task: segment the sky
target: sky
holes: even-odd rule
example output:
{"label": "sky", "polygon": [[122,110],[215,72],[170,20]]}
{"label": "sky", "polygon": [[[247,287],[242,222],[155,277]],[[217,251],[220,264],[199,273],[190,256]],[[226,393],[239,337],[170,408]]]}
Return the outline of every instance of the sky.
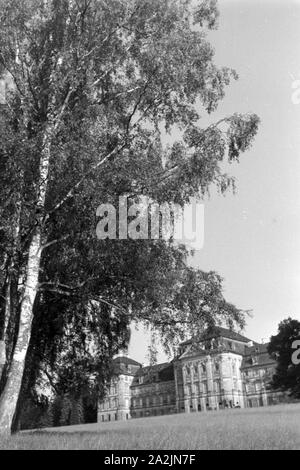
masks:
{"label": "sky", "polygon": [[[220,66],[228,66],[235,69],[239,75],[239,80],[231,83],[224,99],[213,116],[216,121],[235,112],[244,113],[255,112],[261,120],[259,131],[251,150],[241,156],[240,165],[231,165],[230,169],[237,181],[237,191],[235,195],[228,193],[224,197],[212,191],[209,201],[205,200],[205,237],[203,250],[197,251],[190,264],[205,271],[216,270],[224,279],[224,294],[226,299],[242,309],[252,310],[252,316],[248,319],[244,334],[255,341],[268,341],[271,335],[276,333],[279,322],[290,316],[300,320],[300,95],[296,90],[300,85],[300,0],[219,0],[220,17],[218,30],[209,33],[209,40],[215,49],[215,63]],[[147,362],[147,348],[150,338],[141,330],[133,329],[129,355],[141,362]],[[158,358],[162,361],[167,359],[161,351]]]}

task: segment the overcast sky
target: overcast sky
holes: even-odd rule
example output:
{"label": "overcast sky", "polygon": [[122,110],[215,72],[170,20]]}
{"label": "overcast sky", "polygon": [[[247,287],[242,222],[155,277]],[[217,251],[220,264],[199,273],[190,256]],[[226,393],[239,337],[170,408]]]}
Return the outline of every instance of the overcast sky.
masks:
{"label": "overcast sky", "polygon": [[[205,237],[204,248],[196,254],[191,264],[205,271],[214,270],[224,277],[225,298],[241,309],[253,309],[253,318],[248,319],[245,334],[256,341],[268,340],[271,334],[275,334],[279,322],[288,316],[300,319],[300,165],[299,161],[300,141],[300,100],[293,99],[294,87],[300,85],[300,1],[291,0],[219,0],[220,17],[218,30],[210,33],[209,38],[216,51],[215,63],[231,67],[239,73],[239,80],[231,84],[224,99],[214,115],[215,120],[235,112],[255,112],[261,119],[259,133],[251,150],[242,156],[240,164],[230,167],[237,180],[237,194],[222,196],[214,193],[205,203]],[[142,332],[134,331],[129,352],[132,357],[140,361],[145,361],[148,339]],[[165,360],[164,355],[160,354],[159,360]]]}

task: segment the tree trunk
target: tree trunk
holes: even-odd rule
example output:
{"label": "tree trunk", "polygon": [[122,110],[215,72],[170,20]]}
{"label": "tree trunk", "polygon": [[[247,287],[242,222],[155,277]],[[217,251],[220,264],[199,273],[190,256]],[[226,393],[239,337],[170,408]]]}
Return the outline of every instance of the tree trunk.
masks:
{"label": "tree trunk", "polygon": [[30,245],[29,250],[26,273],[26,282],[20,309],[20,315],[18,335],[12,358],[3,392],[0,398],[0,435],[10,435],[18,400],[21,388],[25,366],[25,362],[31,336],[31,330],[33,318],[33,307],[38,290],[39,276],[42,248],[42,239],[41,230],[48,180],[51,142],[52,138],[52,129],[47,128],[44,136],[39,171],[39,180],[37,186],[38,191],[37,204],[37,215],[36,224]]}
{"label": "tree trunk", "polygon": [[3,331],[1,335],[0,342],[0,382],[1,380],[3,371],[5,367],[7,358],[6,353],[6,340],[5,342],[9,315],[10,313],[10,281],[9,279],[8,284],[6,290],[6,296],[4,314],[4,318]]}
{"label": "tree trunk", "polygon": [[6,348],[5,341],[1,340],[0,341],[0,382],[1,380],[2,374],[4,367],[6,363]]}
{"label": "tree trunk", "polygon": [[18,336],[14,352],[5,387],[2,395],[0,399],[0,434],[10,434],[16,408],[21,387],[24,370],[27,351],[29,346],[33,316],[33,307],[38,288],[38,284],[41,253],[41,239],[40,228],[38,228],[34,236],[30,248],[27,270],[26,285],[23,300],[21,306],[19,329]]}

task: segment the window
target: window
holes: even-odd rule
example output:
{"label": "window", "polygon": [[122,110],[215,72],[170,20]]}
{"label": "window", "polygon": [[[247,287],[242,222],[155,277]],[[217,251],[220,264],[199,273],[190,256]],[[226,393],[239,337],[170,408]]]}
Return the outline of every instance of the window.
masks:
{"label": "window", "polygon": [[262,388],[261,384],[257,382],[256,384],[255,382],[255,390],[256,392],[260,392],[262,389]]}
{"label": "window", "polygon": [[218,380],[214,382],[214,389],[215,393],[220,394],[221,390],[220,381]]}
{"label": "window", "polygon": [[203,364],[201,364],[201,368],[203,373],[206,373],[206,366],[203,362]]}
{"label": "window", "polygon": [[253,356],[252,355],[251,360],[252,365],[254,365],[258,364],[258,357],[257,356]]}
{"label": "window", "polygon": [[220,366],[218,362],[215,362],[214,365],[215,371],[217,374],[220,370]]}
{"label": "window", "polygon": [[117,406],[117,399],[115,398],[113,399],[112,400],[111,407],[114,408],[118,407]]}

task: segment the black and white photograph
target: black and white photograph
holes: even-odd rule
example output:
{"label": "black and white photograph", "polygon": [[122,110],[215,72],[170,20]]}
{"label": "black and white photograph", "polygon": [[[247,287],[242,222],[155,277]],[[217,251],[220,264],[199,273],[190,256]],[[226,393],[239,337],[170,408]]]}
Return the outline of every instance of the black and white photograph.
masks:
{"label": "black and white photograph", "polygon": [[204,451],[300,450],[300,0],[0,0],[0,451],[99,451],[98,465],[124,467],[201,465]]}

